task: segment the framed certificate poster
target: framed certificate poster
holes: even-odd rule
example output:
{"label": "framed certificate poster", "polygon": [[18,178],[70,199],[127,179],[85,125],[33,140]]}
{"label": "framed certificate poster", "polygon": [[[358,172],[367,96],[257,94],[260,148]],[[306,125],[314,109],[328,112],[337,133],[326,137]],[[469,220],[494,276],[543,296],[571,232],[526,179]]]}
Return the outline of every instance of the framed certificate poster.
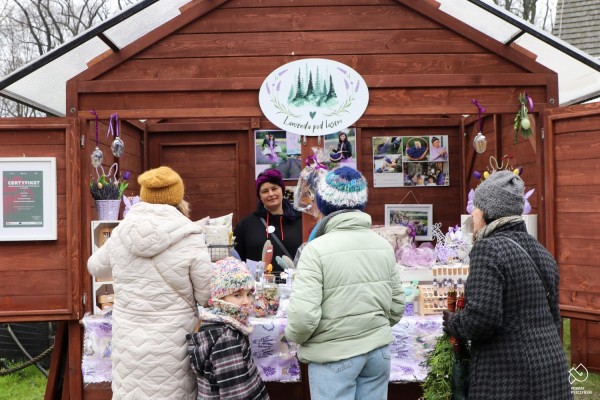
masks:
{"label": "framed certificate poster", "polygon": [[2,177],[2,195],[3,205],[0,212],[0,219],[2,224],[0,228],[0,241],[24,241],[57,240],[57,196],[56,159],[52,157],[38,157],[34,158],[16,157],[14,158],[0,158],[0,173]]}

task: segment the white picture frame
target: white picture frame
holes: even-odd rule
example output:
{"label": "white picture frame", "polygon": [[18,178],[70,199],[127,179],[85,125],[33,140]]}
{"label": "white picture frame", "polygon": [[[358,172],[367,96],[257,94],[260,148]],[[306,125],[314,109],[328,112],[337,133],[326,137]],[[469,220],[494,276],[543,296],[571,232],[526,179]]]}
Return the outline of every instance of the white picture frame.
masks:
{"label": "white picture frame", "polygon": [[2,176],[2,193],[3,205],[0,209],[0,241],[30,241],[57,240],[57,190],[56,157],[0,157],[0,176]]}
{"label": "white picture frame", "polygon": [[415,229],[415,235],[414,239],[417,241],[432,241],[433,212],[433,208],[432,204],[385,204],[385,226],[396,226],[401,225],[405,226],[412,225]]}

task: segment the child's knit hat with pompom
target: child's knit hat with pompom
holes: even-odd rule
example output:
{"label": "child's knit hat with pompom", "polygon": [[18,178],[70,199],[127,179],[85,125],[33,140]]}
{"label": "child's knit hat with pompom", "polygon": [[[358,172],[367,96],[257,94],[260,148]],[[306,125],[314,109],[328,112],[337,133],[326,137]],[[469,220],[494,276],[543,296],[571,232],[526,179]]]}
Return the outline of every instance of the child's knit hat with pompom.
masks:
{"label": "child's knit hat with pompom", "polygon": [[211,299],[216,300],[244,289],[254,290],[254,280],[245,263],[233,257],[228,257],[213,263],[212,273],[210,282],[211,288]]}

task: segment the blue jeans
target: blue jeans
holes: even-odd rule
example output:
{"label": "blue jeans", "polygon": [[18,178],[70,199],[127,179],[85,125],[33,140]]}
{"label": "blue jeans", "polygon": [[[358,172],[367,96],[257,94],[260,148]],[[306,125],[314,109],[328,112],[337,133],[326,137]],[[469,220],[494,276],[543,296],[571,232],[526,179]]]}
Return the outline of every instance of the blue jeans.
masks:
{"label": "blue jeans", "polygon": [[339,361],[321,364],[317,363],[310,363],[308,367],[311,400],[386,400],[391,367],[391,356],[388,344],[364,354]]}

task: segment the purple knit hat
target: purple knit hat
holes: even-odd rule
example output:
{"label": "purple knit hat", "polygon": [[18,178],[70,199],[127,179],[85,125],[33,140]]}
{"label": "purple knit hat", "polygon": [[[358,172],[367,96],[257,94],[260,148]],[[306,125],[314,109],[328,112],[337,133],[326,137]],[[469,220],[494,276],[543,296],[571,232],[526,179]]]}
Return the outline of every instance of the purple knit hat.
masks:
{"label": "purple knit hat", "polygon": [[257,178],[255,183],[257,196],[259,196],[260,187],[265,183],[270,183],[275,184],[281,187],[283,192],[285,189],[285,185],[280,171],[276,169],[267,169],[259,174]]}

